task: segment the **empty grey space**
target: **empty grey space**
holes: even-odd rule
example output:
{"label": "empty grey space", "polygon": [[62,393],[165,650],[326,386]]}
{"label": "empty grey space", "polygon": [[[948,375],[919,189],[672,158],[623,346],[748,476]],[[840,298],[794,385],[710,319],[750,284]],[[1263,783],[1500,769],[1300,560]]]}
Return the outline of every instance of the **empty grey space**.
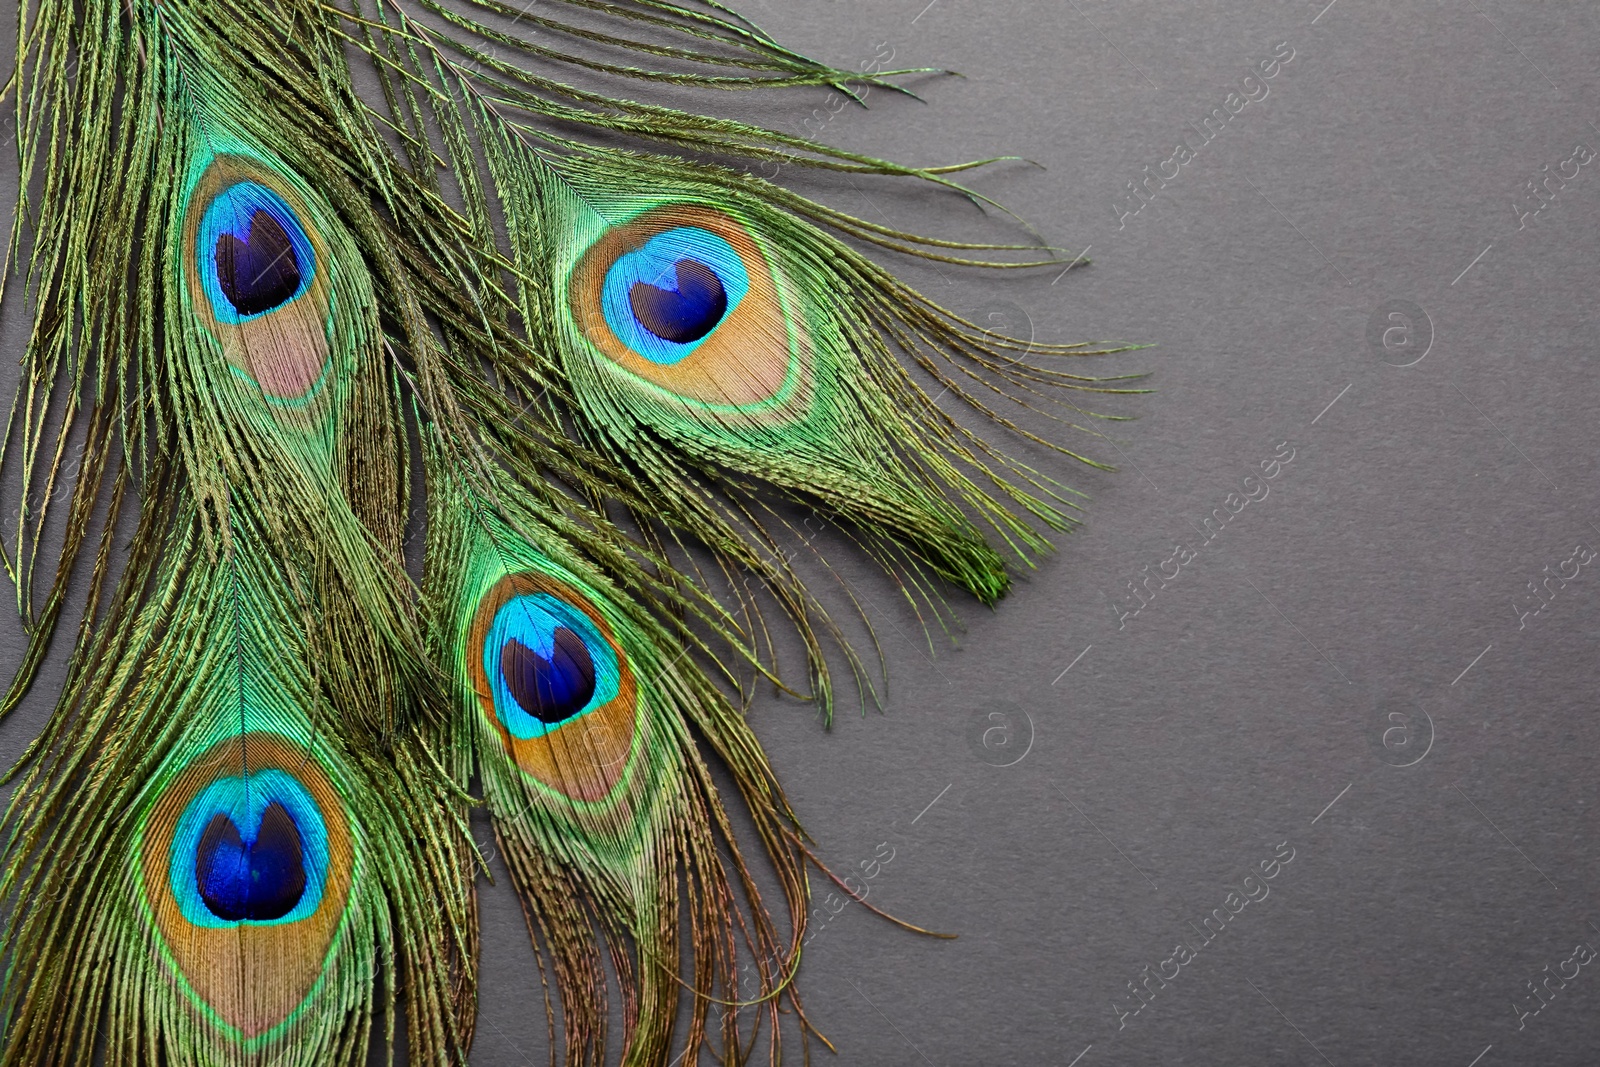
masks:
{"label": "empty grey space", "polygon": [[[849,68],[944,67],[965,76],[906,78],[923,102],[874,90],[863,109],[820,90],[710,98],[704,105],[863,152],[922,165],[1013,155],[964,179],[1024,218],[1075,267],[1003,275],[899,261],[890,264],[948,308],[1048,341],[1118,339],[1155,345],[1096,366],[1149,373],[1150,396],[1089,406],[1138,416],[1094,437],[1030,416],[1027,424],[1120,469],[1109,475],[1012,441],[1013,452],[1090,494],[1085,521],[992,612],[949,592],[961,630],[929,633],[890,583],[819,522],[830,565],[855,588],[886,655],[881,706],[861,712],[847,693],[829,729],[811,705],[759,691],[749,716],[822,858],[865,882],[871,904],[956,940],[923,938],[840,899],[819,875],[799,984],[809,1018],[839,1051],[812,1044],[813,1062],[853,1065],[1392,1064],[1485,1067],[1600,1063],[1600,939],[1596,685],[1600,678],[1600,431],[1594,286],[1600,270],[1600,14],[1591,3],[1490,0],[1138,3],[1109,0],[736,0],[735,8],[796,50]],[[543,999],[521,914],[502,869],[482,891],[481,1007],[472,1063],[489,1067],[549,1062]],[[875,222],[965,239],[1028,240],[1026,230],[951,193],[893,181],[825,181],[784,170],[778,178]],[[61,639],[26,706],[0,726],[0,759],[15,759],[47,715],[69,651]],[[6,310],[0,393],[13,389],[22,323]],[[22,635],[10,611],[0,623],[0,667],[19,661]],[[17,163],[8,142],[1,194],[14,195]]]}

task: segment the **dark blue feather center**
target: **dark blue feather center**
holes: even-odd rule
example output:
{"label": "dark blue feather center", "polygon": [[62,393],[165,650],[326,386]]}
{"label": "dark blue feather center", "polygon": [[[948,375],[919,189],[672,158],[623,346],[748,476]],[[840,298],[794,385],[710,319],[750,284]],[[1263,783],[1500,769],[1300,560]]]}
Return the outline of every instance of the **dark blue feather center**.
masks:
{"label": "dark blue feather center", "polygon": [[635,319],[649,332],[669,342],[687,344],[705,337],[718,325],[727,310],[728,299],[722,282],[710,267],[694,259],[680,259],[675,263],[676,289],[665,289],[643,281],[634,282],[629,291],[629,300]]}
{"label": "dark blue feather center", "polygon": [[195,854],[195,877],[202,898],[209,912],[225,921],[271,921],[282,917],[295,909],[306,889],[306,876],[301,835],[285,806],[275,801],[264,809],[252,841],[243,840],[238,825],[225,813],[217,813],[207,825]]}
{"label": "dark blue feather center", "polygon": [[500,670],[510,694],[527,714],[546,724],[554,724],[575,716],[586,708],[596,691],[596,678],[593,660],[581,636],[565,626],[555,628],[550,654],[547,658],[515,638],[508,639],[501,648]]}
{"label": "dark blue feather center", "polygon": [[301,274],[290,237],[276,218],[266,210],[255,210],[242,240],[233,232],[222,233],[216,240],[215,259],[219,288],[240,315],[254,315],[282,305],[299,291]]}

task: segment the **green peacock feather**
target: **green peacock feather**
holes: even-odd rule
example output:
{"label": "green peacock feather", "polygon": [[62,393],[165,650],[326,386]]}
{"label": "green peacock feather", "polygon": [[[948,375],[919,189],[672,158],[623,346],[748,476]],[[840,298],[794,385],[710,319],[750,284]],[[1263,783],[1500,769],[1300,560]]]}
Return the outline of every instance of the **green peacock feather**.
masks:
{"label": "green peacock feather", "polygon": [[[809,693],[830,709],[834,655],[867,675],[787,555],[781,503],[824,508],[905,585],[936,602],[941,579],[991,604],[1008,590],[1009,575],[1075,522],[1080,499],[935,406],[905,364],[985,418],[1023,434],[995,404],[1049,400],[1080,416],[1070,392],[1137,393],[1128,380],[1075,369],[1119,347],[1027,345],[969,324],[900,283],[862,248],[969,266],[1025,268],[1050,259],[1048,249],[925,239],[839,213],[739,168],[775,161],[961,187],[957,174],[988,161],[914,169],[735,121],[633,100],[627,82],[685,92],[826,85],[849,95],[911,71],[859,76],[805,59],[713,2],[547,0],[532,11],[472,0],[24,0],[12,80],[22,181],[5,281],[33,318],[0,466],[21,484],[17,526],[3,557],[31,640],[0,714],[17,707],[44,661],[81,563],[90,586],[54,717],[12,773],[18,785],[0,828],[3,1062],[153,1064],[364,1063],[375,1044],[428,1064],[466,1061],[475,1009],[476,922],[471,807],[486,807],[560,1010],[546,997],[554,1045],[569,1064],[747,1059],[764,1027],[776,1056],[781,1010],[806,1020],[794,985],[807,908],[805,839],[739,707],[751,674],[789,687],[761,612],[776,606],[804,643]],[[716,784],[716,767],[738,795],[785,906],[772,917]],[[741,997],[736,973],[753,961],[758,989]],[[606,1043],[620,1001],[621,1050]]]}
{"label": "green peacock feather", "polygon": [[[644,607],[648,590],[620,588],[535,513],[519,506],[508,482],[491,499],[461,484],[441,448],[429,448],[429,573],[425,586],[440,662],[451,664],[457,703],[470,724],[483,793],[513,882],[530,905],[535,937],[549,955],[563,991],[563,1024],[572,1062],[602,1061],[607,1019],[605,958],[614,962],[630,1026],[622,1062],[649,1062],[670,1042],[681,983],[694,993],[684,1058],[693,1063],[704,1036],[709,1008],[730,984],[738,959],[733,912],[741,895],[757,906],[760,900],[695,742],[700,737],[731,775],[774,862],[793,920],[806,906],[800,850],[791,838],[792,815],[753,736],[725,695],[680,651],[681,642]],[[764,909],[753,907],[743,930],[751,953],[761,965],[760,999],[774,999],[788,985],[797,943],[784,941]],[[722,1015],[722,1047],[738,1048],[737,1014]],[[700,936],[681,946],[681,907]],[[613,948],[607,956],[590,934],[597,928]]]}
{"label": "green peacock feather", "polygon": [[215,558],[197,505],[182,502],[152,599],[129,628],[129,645],[76,706],[62,711],[44,738],[50,744],[11,815],[6,889],[15,903],[7,950],[30,969],[8,977],[6,1063],[78,1063],[90,1060],[98,1032],[110,1063],[365,1062],[375,1020],[383,1020],[396,990],[405,990],[410,1046],[426,1060],[449,1060],[466,1047],[456,984],[472,952],[461,874],[463,860],[449,795],[419,765],[419,745],[403,744],[390,757],[325,727],[338,708],[323,709],[292,581],[249,546],[264,535],[236,513]]}

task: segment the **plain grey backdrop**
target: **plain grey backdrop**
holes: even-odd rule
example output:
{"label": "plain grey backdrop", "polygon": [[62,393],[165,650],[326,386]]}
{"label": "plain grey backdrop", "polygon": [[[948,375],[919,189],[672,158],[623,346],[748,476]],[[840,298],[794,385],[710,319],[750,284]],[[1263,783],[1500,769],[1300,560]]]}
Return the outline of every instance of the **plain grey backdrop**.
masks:
{"label": "plain grey backdrop", "polygon": [[[761,693],[750,718],[824,858],[869,880],[871,903],[958,940],[924,939],[850,904],[832,914],[822,878],[799,982],[811,1020],[839,1049],[811,1054],[845,1065],[1423,1064],[1453,1067],[1600,1063],[1600,969],[1581,965],[1600,938],[1595,699],[1600,612],[1600,489],[1595,280],[1600,263],[1600,14],[1590,2],[1455,0],[1142,3],[1123,0],[740,0],[734,5],[789,46],[843,66],[947,67],[965,76],[909,78],[924,102],[874,91],[865,110],[813,89],[709,104],[860,151],[922,164],[1015,154],[969,179],[1088,264],[1003,277],[904,263],[895,266],[946,306],[1046,340],[1124,339],[1157,345],[1105,365],[1150,373],[1151,396],[1104,405],[1139,420],[1105,426],[1111,441],[1062,437],[1121,470],[1112,476],[1021,446],[1018,453],[1091,494],[1086,523],[992,612],[950,595],[964,630],[930,636],[888,583],[838,541],[828,553],[858,590],[887,653],[884,706],[861,714],[846,701],[829,731],[811,706]],[[547,1063],[544,1011],[520,914],[503,880],[484,891],[481,1009],[473,1064]],[[952,194],[891,182],[823,182],[781,173],[843,208],[905,228],[978,239],[1027,239],[1017,226]],[[66,650],[61,646],[25,708],[0,728],[0,758],[19,754],[49,708]],[[0,667],[16,664],[21,634],[8,613],[0,627]],[[1,193],[14,194],[17,163],[8,147]],[[20,322],[7,311],[4,338],[14,354]]]}

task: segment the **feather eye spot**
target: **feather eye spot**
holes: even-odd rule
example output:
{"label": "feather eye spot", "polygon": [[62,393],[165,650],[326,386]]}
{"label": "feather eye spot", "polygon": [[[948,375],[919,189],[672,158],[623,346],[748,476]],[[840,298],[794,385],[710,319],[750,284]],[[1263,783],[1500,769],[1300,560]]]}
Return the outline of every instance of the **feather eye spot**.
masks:
{"label": "feather eye spot", "polygon": [[241,316],[259,314],[288,302],[299,291],[301,276],[291,240],[281,224],[267,211],[257,210],[252,217],[244,241],[231,231],[220,235],[213,250],[219,285],[224,295]]}
{"label": "feather eye spot", "polygon": [[227,154],[215,156],[189,189],[181,235],[185,292],[202,332],[212,340],[233,375],[258,387],[264,400],[277,407],[313,412],[334,372],[337,347],[334,278],[338,271],[329,248],[325,214],[314,209],[291,173],[244,155]]}
{"label": "feather eye spot", "polygon": [[560,723],[582,712],[592,700],[596,688],[595,665],[583,638],[564,625],[553,630],[551,647],[547,656],[533,649],[516,637],[509,638],[500,650],[500,671],[509,693],[522,709],[546,725]]}
{"label": "feather eye spot", "polygon": [[213,816],[202,835],[196,854],[195,877],[202,900],[213,915],[225,921],[274,921],[292,912],[303,896],[307,883],[302,839],[291,816],[281,803],[274,801],[267,806],[247,841],[231,816],[222,812]]}
{"label": "feather eye spot", "polygon": [[607,618],[590,597],[565,581],[532,570],[507,574],[479,594],[463,650],[466,679],[483,714],[483,723],[496,734],[508,758],[523,774],[571,800],[590,803],[604,800],[619,787],[641,743],[638,692],[629,658]]}
{"label": "feather eye spot", "polygon": [[304,292],[315,271],[315,258],[310,240],[292,208],[276,192],[255,181],[238,181],[218,192],[201,219],[199,240],[202,253],[202,279],[215,314],[221,321],[242,322],[290,303]]}
{"label": "feather eye spot", "polygon": [[326,826],[316,800],[291,774],[271,768],[213,780],[190,801],[177,823],[172,845],[171,884],[180,908],[191,923],[210,927],[243,923],[295,922],[316,911],[326,879],[328,847]]}
{"label": "feather eye spot", "polygon": [[668,202],[606,227],[574,261],[567,278],[566,303],[574,326],[603,364],[574,364],[574,373],[610,365],[620,372],[615,380],[629,391],[643,392],[652,411],[664,407],[690,414],[695,420],[736,418],[740,425],[778,426],[798,422],[809,414],[815,394],[811,298],[793,285],[772,241],[740,215],[699,204]]}
{"label": "feather eye spot", "polygon": [[700,226],[677,226],[655,234],[638,247],[618,254],[605,273],[601,303],[603,314],[612,332],[632,351],[653,364],[669,366],[681,362],[701,346],[738,307],[750,289],[750,276],[737,250],[724,237]]}
{"label": "feather eye spot", "polygon": [[494,713],[502,726],[513,736],[523,740],[538,737],[616,697],[618,655],[587,614],[574,605],[548,593],[538,592],[511,597],[496,608],[482,652],[484,674],[492,681]]}
{"label": "feather eye spot", "polygon": [[136,861],[143,903],[186,990],[222,1024],[249,1039],[277,1028],[305,1004],[325,972],[337,934],[345,921],[359,867],[356,834],[346,804],[321,761],[304,746],[276,733],[254,731],[220,740],[189,762],[159,793],[139,830]]}

